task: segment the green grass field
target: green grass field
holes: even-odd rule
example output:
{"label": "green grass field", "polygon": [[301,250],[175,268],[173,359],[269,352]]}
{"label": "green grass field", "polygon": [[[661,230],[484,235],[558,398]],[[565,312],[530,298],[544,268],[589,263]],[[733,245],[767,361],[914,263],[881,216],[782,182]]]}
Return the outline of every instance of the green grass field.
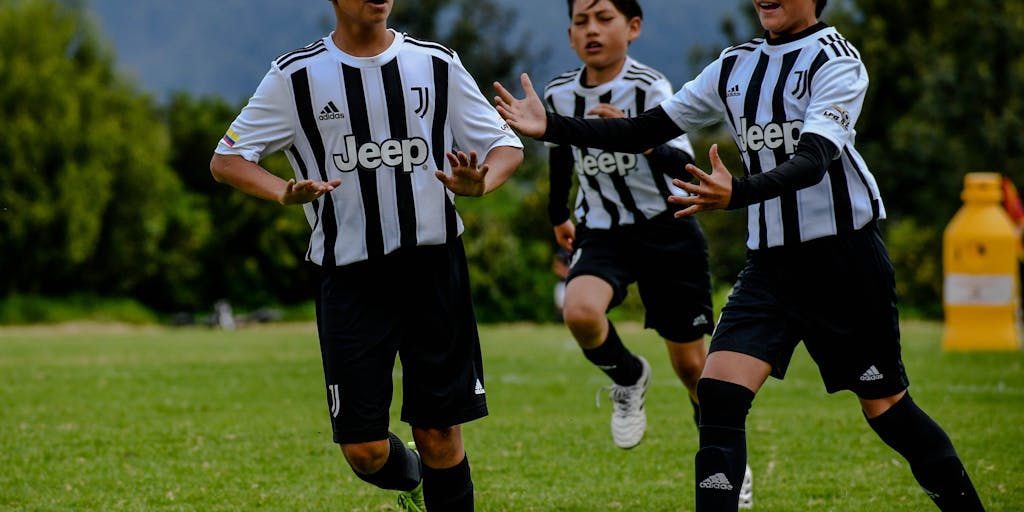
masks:
{"label": "green grass field", "polygon": [[[220,511],[393,511],[394,493],[377,490],[354,478],[331,440],[314,325],[304,324],[263,327],[232,332],[99,327],[0,328],[0,510],[57,511],[171,510]],[[656,336],[631,324],[619,327],[628,346],[650,359],[655,373],[648,399],[649,430],[643,444],[627,452],[613,447],[608,430],[610,403],[595,408],[595,391],[606,382],[583,358],[562,325],[481,327],[491,416],[467,426],[464,433],[475,479],[477,511],[684,511],[693,509],[692,459],[697,439],[689,405]],[[806,353],[800,349],[785,382],[771,380],[757,397],[747,425],[751,464],[755,472],[755,511],[925,511],[935,509],[914,481],[905,463],[873,435],[849,392],[828,397]],[[904,351],[915,399],[949,432],[990,511],[1024,511],[1024,353],[949,354],[939,350],[940,324],[910,323],[904,326]],[[395,421],[394,431],[409,440],[408,427]]]}

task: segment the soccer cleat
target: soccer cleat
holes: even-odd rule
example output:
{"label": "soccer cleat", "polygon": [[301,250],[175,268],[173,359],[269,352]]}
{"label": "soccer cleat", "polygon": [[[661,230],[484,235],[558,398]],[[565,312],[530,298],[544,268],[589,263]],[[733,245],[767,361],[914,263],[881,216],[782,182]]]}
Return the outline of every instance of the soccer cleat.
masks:
{"label": "soccer cleat", "polygon": [[[397,500],[397,507],[399,511],[416,512],[426,512],[426,509],[423,494],[423,485],[421,481],[415,488],[409,491],[401,491]],[[411,450],[416,451],[416,447],[414,442],[410,441],[405,444]]]}
{"label": "soccer cleat", "polygon": [[745,471],[740,491],[738,506],[739,509],[753,509],[753,497],[752,474],[750,466],[746,465]]}
{"label": "soccer cleat", "polygon": [[618,448],[629,449],[639,444],[643,437],[647,426],[645,406],[646,392],[650,381],[651,367],[643,356],[636,356],[640,361],[642,369],[641,375],[635,384],[628,386],[613,384],[602,389],[609,389],[609,397],[613,404],[613,412],[611,420],[611,430],[614,443]]}

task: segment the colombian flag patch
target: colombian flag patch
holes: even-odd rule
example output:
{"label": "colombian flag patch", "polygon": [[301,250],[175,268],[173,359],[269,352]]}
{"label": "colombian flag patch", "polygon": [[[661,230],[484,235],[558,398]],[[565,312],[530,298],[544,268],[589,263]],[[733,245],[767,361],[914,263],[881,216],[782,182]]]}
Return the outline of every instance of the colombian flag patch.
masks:
{"label": "colombian flag patch", "polygon": [[239,135],[232,129],[229,128],[222,140],[230,147],[233,147],[239,139]]}

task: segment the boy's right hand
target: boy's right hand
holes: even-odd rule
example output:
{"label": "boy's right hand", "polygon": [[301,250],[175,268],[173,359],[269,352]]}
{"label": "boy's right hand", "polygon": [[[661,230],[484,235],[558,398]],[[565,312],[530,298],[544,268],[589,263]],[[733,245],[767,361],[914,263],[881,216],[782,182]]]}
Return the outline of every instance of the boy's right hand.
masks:
{"label": "boy's right hand", "polygon": [[557,244],[566,250],[571,254],[573,251],[573,243],[575,239],[575,226],[571,220],[566,220],[564,223],[554,226],[554,232]]}
{"label": "boy's right hand", "polygon": [[286,183],[285,189],[279,198],[279,203],[283,205],[308,203],[333,190],[341,184],[341,179],[332,180],[329,182],[315,182],[311,180],[305,180],[298,182],[293,178]]}
{"label": "boy's right hand", "polygon": [[521,76],[521,83],[526,96],[521,100],[517,99],[497,81],[493,85],[499,94],[494,99],[496,109],[503,118],[508,122],[511,127],[521,134],[534,138],[538,138],[545,134],[547,126],[547,114],[543,104],[536,92],[528,75],[524,72]]}

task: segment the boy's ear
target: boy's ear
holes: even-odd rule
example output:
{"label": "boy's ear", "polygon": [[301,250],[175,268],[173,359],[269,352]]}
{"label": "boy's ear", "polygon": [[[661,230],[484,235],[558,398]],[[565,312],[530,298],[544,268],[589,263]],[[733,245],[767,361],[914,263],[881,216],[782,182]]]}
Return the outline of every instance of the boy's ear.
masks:
{"label": "boy's ear", "polygon": [[628,20],[628,33],[629,31],[628,39],[630,43],[634,41],[637,37],[638,38],[642,31],[642,17],[636,16]]}

